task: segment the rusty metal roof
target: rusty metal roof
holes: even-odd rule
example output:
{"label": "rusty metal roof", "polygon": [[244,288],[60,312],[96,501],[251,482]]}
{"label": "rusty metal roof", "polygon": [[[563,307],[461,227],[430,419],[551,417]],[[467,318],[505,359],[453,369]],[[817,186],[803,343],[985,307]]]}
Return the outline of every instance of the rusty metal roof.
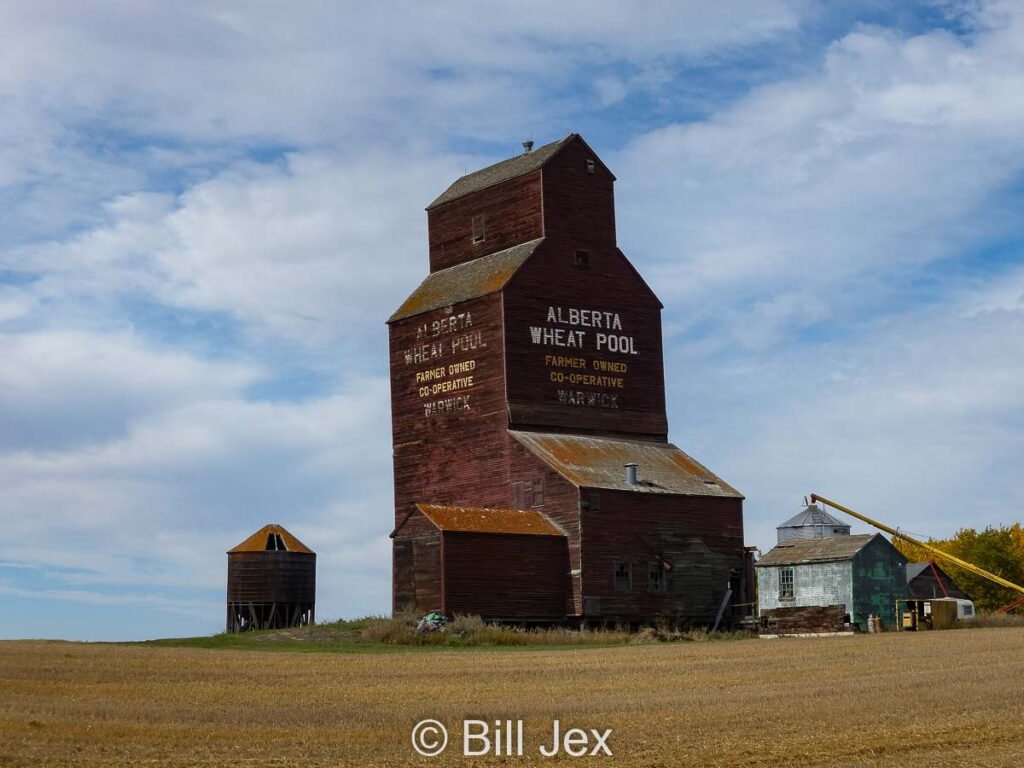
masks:
{"label": "rusty metal roof", "polygon": [[415,506],[442,531],[559,536],[566,535],[540,512],[535,510],[521,510],[444,506],[420,503]]}
{"label": "rusty metal roof", "polygon": [[[741,494],[705,467],[670,443],[631,441],[561,434],[509,431],[519,442],[575,485],[582,487],[665,494],[743,498]],[[635,486],[627,482],[624,464],[637,463],[639,483]]]}
{"label": "rusty metal roof", "polygon": [[562,139],[540,147],[532,151],[523,153],[466,175],[455,181],[439,196],[427,206],[427,210],[494,185],[516,178],[539,169],[577,134],[570,134]]}
{"label": "rusty metal roof", "polygon": [[536,239],[482,257],[435,272],[429,275],[389,319],[388,323],[425,312],[500,291],[543,240]]}
{"label": "rusty metal roof", "polygon": [[788,565],[848,560],[853,557],[865,546],[877,536],[882,534],[870,534],[848,535],[822,538],[790,540],[779,544],[756,562],[754,566],[767,566]]}
{"label": "rusty metal roof", "polygon": [[268,547],[268,536],[273,534],[279,536],[287,551],[294,552],[314,554],[312,550],[307,547],[293,535],[282,526],[277,524],[268,524],[261,528],[234,548],[228,550],[228,554],[244,552],[253,552],[274,551],[276,545]]}

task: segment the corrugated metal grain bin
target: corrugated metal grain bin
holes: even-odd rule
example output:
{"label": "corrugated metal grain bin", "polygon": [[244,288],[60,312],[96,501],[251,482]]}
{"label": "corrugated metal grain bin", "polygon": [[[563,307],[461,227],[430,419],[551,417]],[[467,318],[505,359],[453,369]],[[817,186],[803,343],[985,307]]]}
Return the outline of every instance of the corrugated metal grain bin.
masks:
{"label": "corrugated metal grain bin", "polygon": [[801,539],[807,539],[824,538],[836,536],[849,536],[851,532],[851,526],[833,516],[821,507],[815,504],[810,504],[793,517],[777,527],[777,543]]}
{"label": "corrugated metal grain bin", "polygon": [[280,525],[267,525],[228,552],[227,617],[227,632],[237,632],[255,629],[273,629],[308,625],[315,619],[316,554]]}

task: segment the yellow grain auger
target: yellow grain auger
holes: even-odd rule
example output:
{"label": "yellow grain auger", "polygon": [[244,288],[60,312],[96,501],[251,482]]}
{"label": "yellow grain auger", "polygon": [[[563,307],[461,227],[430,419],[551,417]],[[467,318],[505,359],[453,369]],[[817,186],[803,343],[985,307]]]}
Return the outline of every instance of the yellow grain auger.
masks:
{"label": "yellow grain auger", "polygon": [[836,509],[890,534],[925,550],[936,557],[956,565],[968,571],[1019,593],[1023,597],[1000,610],[1008,611],[1024,603],[1024,586],[1012,582],[983,569],[973,564],[949,554],[869,517],[812,492],[810,497],[812,503],[819,502]]}

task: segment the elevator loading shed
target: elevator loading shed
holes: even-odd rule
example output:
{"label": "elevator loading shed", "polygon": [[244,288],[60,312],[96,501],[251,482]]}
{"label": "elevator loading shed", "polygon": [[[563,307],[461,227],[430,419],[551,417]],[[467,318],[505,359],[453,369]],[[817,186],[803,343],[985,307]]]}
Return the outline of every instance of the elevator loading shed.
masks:
{"label": "elevator loading shed", "polygon": [[745,576],[741,494],[667,440],[660,301],[616,244],[613,174],[579,135],[573,135],[460,178],[427,207],[430,273],[389,318],[394,477],[393,606],[394,612],[443,610],[505,620],[712,622],[727,602],[752,602],[752,586]]}
{"label": "elevator loading shed", "polygon": [[906,559],[881,533],[786,541],[776,546],[756,563],[759,608],[762,620],[769,620],[775,615],[783,616],[792,613],[793,608],[843,605],[849,622],[866,631],[868,616],[879,616],[885,628],[894,628],[896,620],[896,601],[907,597],[906,576]]}

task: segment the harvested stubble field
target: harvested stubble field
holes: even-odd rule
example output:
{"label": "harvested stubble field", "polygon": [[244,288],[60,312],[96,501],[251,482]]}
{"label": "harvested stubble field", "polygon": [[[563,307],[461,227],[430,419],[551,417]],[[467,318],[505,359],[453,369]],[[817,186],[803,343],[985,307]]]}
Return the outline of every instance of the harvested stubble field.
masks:
{"label": "harvested stubble field", "polygon": [[[1010,628],[827,639],[688,643],[557,650],[417,651],[370,654],[265,652],[37,642],[0,642],[0,765],[177,765],[467,766],[562,762],[624,766],[1019,766],[1024,763],[1024,630]],[[456,732],[463,718],[526,720],[526,757],[463,758]],[[554,719],[586,728],[615,729],[609,741],[615,757],[541,759],[535,750]],[[441,758],[419,758],[410,747],[411,726],[429,716],[452,727],[453,743]]]}

